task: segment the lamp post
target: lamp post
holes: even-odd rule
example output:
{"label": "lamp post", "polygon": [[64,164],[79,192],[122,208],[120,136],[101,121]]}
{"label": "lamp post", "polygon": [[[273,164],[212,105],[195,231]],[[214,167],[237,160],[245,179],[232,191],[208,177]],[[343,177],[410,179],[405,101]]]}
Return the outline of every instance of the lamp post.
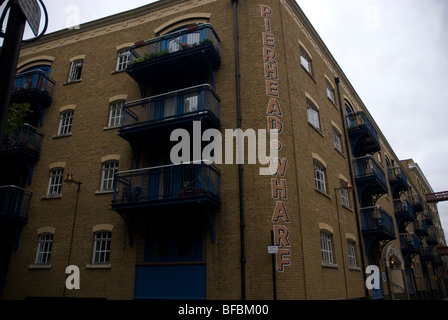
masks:
{"label": "lamp post", "polygon": [[[73,184],[73,183],[77,184],[77,190],[75,204],[73,219],[71,235],[68,258],[68,267],[70,264],[71,256],[73,240],[74,236],[74,232],[77,214],[78,203],[79,197],[80,187],[82,183],[82,182],[74,180],[73,177],[72,173],[67,173],[67,178],[63,181],[69,184]],[[64,289],[63,296],[65,299],[66,291],[66,286],[64,283]]]}
{"label": "lamp post", "polygon": [[339,188],[334,188],[336,202],[337,214],[337,218],[339,231],[340,243],[341,244],[342,260],[343,269],[346,297],[347,301],[349,298],[347,281],[345,264],[344,249],[343,241],[342,236],[340,220],[340,215],[339,211],[338,198],[337,191],[339,190],[343,190],[348,191],[353,189],[353,187],[351,183],[350,182],[346,182],[344,186],[342,186]]}

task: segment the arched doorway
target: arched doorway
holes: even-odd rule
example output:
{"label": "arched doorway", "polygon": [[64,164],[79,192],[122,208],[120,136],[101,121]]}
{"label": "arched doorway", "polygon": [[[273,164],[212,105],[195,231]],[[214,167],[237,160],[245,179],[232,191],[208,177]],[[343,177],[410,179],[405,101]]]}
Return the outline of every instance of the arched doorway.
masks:
{"label": "arched doorway", "polygon": [[403,258],[400,250],[394,245],[390,245],[387,249],[385,255],[386,266],[387,270],[390,298],[393,300],[405,300],[409,299],[408,286],[406,280],[407,278],[405,274],[405,266]]}

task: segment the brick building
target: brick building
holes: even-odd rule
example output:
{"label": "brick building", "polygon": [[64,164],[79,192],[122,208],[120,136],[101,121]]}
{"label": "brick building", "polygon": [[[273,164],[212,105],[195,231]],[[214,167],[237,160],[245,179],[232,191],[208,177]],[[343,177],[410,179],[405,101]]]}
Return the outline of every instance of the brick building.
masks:
{"label": "brick building", "polygon": [[[0,193],[3,236],[1,258],[3,299],[20,299],[36,297],[77,297],[117,299],[274,299],[292,299],[437,298],[445,295],[446,265],[435,248],[446,245],[435,204],[425,203],[425,192],[432,189],[413,161],[399,161],[362,101],[296,2],[292,0],[239,1],[221,0],[162,0],[149,5],[47,35],[37,41],[22,46],[12,101],[30,103],[33,113],[24,120],[28,123],[6,138],[1,149],[2,171]],[[370,265],[380,267],[380,289],[367,290],[365,269]],[[79,267],[80,289],[66,288],[67,266]],[[244,161],[238,161],[238,133],[244,134]],[[272,158],[266,175],[259,171],[268,167],[262,155],[277,152],[278,158]],[[268,138],[267,153],[259,142],[264,132]],[[173,155],[185,161],[182,165],[173,165]],[[278,253],[268,254],[267,246],[275,246]],[[202,160],[213,155],[214,165]],[[191,141],[180,138],[189,132]]]}

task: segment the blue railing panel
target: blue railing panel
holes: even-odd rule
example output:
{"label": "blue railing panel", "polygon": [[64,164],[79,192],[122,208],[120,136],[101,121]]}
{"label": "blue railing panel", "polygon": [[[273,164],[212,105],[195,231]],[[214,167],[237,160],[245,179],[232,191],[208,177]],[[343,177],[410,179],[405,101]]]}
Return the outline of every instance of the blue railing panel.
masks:
{"label": "blue railing panel", "polygon": [[189,49],[206,45],[212,45],[218,54],[220,53],[220,40],[213,28],[211,24],[205,24],[198,26],[185,28],[179,31],[145,41],[138,42],[131,47],[131,65],[156,59],[162,57],[175,54]]}
{"label": "blue railing panel", "polygon": [[402,233],[404,234],[400,234],[400,240],[401,246],[403,250],[417,250],[415,251],[421,250],[421,247],[420,242],[418,238],[415,234],[409,233]]}
{"label": "blue railing panel", "polygon": [[145,124],[149,124],[158,121],[165,121],[197,114],[203,114],[207,112],[212,114],[219,119],[220,115],[220,98],[209,84],[204,84],[160,95],[154,96],[131,102],[125,104],[123,111],[122,125],[122,129],[128,128]]}
{"label": "blue railing panel", "polygon": [[358,111],[360,112],[351,113],[347,115],[347,119],[348,129],[349,131],[354,130],[361,129],[359,128],[365,127],[377,141],[378,139],[378,132],[377,132],[369,118],[364,111]]}
{"label": "blue railing panel", "polygon": [[40,154],[40,152],[44,136],[43,133],[34,127],[27,124],[24,125],[11,134],[6,134],[0,149],[4,150],[13,149],[21,149],[38,154]]}
{"label": "blue railing panel", "polygon": [[206,196],[218,201],[220,196],[220,172],[213,166],[202,163],[203,164],[171,165],[117,173],[115,181],[115,185],[113,203],[121,204],[126,203],[130,204],[134,203],[151,201],[182,200],[188,197],[199,196]]}
{"label": "blue railing panel", "polygon": [[374,159],[372,156],[368,156],[364,157],[358,158],[354,160],[354,164],[355,178],[358,179],[362,179],[370,177],[374,177],[377,179],[387,188],[386,176],[383,170],[380,166]]}
{"label": "blue railing panel", "polygon": [[42,70],[32,70],[34,71],[24,72],[16,75],[13,87],[13,93],[20,93],[33,90],[47,95],[50,97],[52,97],[55,85],[55,81]]}
{"label": "blue railing panel", "polygon": [[395,233],[394,224],[392,216],[385,211],[384,209],[379,206],[375,206],[361,209],[362,222],[362,227],[363,231],[371,232],[379,231],[377,232],[385,231],[388,233],[393,234]]}
{"label": "blue railing panel", "polygon": [[32,194],[32,193],[21,188],[14,186],[0,186],[0,216],[9,216],[26,219],[28,218],[29,210]]}

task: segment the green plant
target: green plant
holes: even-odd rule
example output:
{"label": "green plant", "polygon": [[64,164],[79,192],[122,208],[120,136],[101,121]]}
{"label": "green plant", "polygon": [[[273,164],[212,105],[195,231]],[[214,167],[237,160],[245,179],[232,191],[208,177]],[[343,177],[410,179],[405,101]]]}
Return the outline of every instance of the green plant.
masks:
{"label": "green plant", "polygon": [[13,103],[9,109],[8,111],[6,124],[5,131],[6,134],[11,134],[16,130],[23,125],[24,118],[33,112],[31,109],[31,105],[28,103]]}

